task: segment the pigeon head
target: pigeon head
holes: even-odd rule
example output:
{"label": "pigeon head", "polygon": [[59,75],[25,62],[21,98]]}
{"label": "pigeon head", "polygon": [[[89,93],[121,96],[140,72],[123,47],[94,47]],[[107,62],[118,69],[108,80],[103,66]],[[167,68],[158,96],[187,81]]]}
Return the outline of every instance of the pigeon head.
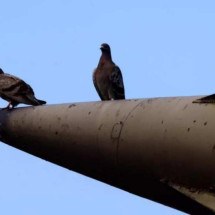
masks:
{"label": "pigeon head", "polygon": [[111,52],[110,47],[107,43],[103,43],[103,45],[102,43],[100,48],[103,53],[105,52],[106,53],[110,53]]}
{"label": "pigeon head", "polygon": [[3,70],[0,68],[0,74],[4,74]]}

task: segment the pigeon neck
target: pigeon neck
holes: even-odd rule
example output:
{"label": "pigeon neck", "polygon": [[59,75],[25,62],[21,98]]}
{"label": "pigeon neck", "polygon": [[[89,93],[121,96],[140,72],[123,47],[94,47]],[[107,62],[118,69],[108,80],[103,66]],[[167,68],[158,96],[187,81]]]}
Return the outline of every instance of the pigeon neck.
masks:
{"label": "pigeon neck", "polygon": [[100,66],[102,66],[105,62],[110,61],[108,62],[112,62],[112,58],[110,53],[103,52],[100,58],[99,65]]}

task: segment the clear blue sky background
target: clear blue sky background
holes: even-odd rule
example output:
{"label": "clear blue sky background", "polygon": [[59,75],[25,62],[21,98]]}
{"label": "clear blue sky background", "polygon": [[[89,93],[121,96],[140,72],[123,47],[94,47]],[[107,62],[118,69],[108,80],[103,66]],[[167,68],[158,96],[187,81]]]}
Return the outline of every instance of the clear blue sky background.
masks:
{"label": "clear blue sky background", "polygon": [[[32,85],[38,98],[47,100],[48,104],[88,101],[95,101],[99,99],[92,83],[92,71],[97,65],[100,54],[99,45],[104,42],[111,44],[113,60],[120,66],[123,73],[127,98],[137,98],[200,95],[215,93],[215,0],[200,0],[152,0],[148,1],[142,0],[125,1],[73,0],[39,0],[35,1],[23,0],[9,0],[0,2],[0,66],[7,72],[19,76]],[[2,143],[0,147],[0,168],[1,172],[0,185],[0,214],[19,214],[23,215],[54,214],[88,214],[101,215],[118,214],[122,215],[139,214],[183,214],[178,211],[144,199],[55,165],[17,150]],[[0,100],[0,106],[5,106],[6,102]]]}

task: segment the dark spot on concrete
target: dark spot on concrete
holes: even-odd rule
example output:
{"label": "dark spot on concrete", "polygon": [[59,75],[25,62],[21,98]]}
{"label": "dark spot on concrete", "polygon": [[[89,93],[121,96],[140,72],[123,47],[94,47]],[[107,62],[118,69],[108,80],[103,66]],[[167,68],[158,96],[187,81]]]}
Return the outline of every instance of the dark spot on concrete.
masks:
{"label": "dark spot on concrete", "polygon": [[89,116],[91,113],[91,111],[89,111],[88,114]]}
{"label": "dark spot on concrete", "polygon": [[188,128],[187,130],[189,133],[190,129],[190,128]]}
{"label": "dark spot on concrete", "polygon": [[76,104],[72,104],[67,107],[70,108],[77,106],[76,105]]}
{"label": "dark spot on concrete", "polygon": [[56,118],[60,121],[62,119],[59,117]]}
{"label": "dark spot on concrete", "polygon": [[117,110],[116,115],[116,117],[119,116],[120,112],[120,110]]}
{"label": "dark spot on concrete", "polygon": [[145,109],[145,103],[142,102],[138,105],[141,107],[144,109]]}
{"label": "dark spot on concrete", "polygon": [[193,120],[193,123],[196,123],[196,120]]}
{"label": "dark spot on concrete", "polygon": [[121,130],[123,126],[123,122],[121,120],[119,123],[115,123],[113,126],[111,134],[111,138],[114,139],[118,139],[120,136]]}
{"label": "dark spot on concrete", "polygon": [[165,122],[162,120],[161,123],[162,124]]}
{"label": "dark spot on concrete", "polygon": [[167,129],[165,129],[164,132],[167,133]]}
{"label": "dark spot on concrete", "polygon": [[207,124],[207,122],[204,122],[204,126],[208,125]]}
{"label": "dark spot on concrete", "polygon": [[183,109],[184,111],[188,106],[188,104],[186,104]]}
{"label": "dark spot on concrete", "polygon": [[214,152],[215,150],[215,144],[212,149]]}
{"label": "dark spot on concrete", "polygon": [[154,101],[151,99],[147,99],[147,103],[150,104]]}
{"label": "dark spot on concrete", "polygon": [[56,130],[55,135],[58,135],[58,131],[57,132]]}
{"label": "dark spot on concrete", "polygon": [[99,130],[101,130],[103,126],[103,124],[101,124],[98,129]]}

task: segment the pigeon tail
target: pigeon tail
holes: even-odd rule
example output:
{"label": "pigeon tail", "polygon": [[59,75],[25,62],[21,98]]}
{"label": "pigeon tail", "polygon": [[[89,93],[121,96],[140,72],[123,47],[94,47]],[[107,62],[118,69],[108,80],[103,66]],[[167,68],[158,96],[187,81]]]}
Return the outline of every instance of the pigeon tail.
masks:
{"label": "pigeon tail", "polygon": [[32,94],[31,96],[27,96],[25,97],[25,102],[23,102],[23,103],[27,102],[25,103],[28,104],[36,106],[46,104],[46,101],[40,100],[34,97],[32,97]]}
{"label": "pigeon tail", "polygon": [[35,98],[33,99],[34,100],[30,99],[31,104],[36,106],[46,104],[46,101],[40,100]]}
{"label": "pigeon tail", "polygon": [[39,105],[43,105],[46,104],[46,101],[41,100],[37,99],[37,103],[38,101]]}

